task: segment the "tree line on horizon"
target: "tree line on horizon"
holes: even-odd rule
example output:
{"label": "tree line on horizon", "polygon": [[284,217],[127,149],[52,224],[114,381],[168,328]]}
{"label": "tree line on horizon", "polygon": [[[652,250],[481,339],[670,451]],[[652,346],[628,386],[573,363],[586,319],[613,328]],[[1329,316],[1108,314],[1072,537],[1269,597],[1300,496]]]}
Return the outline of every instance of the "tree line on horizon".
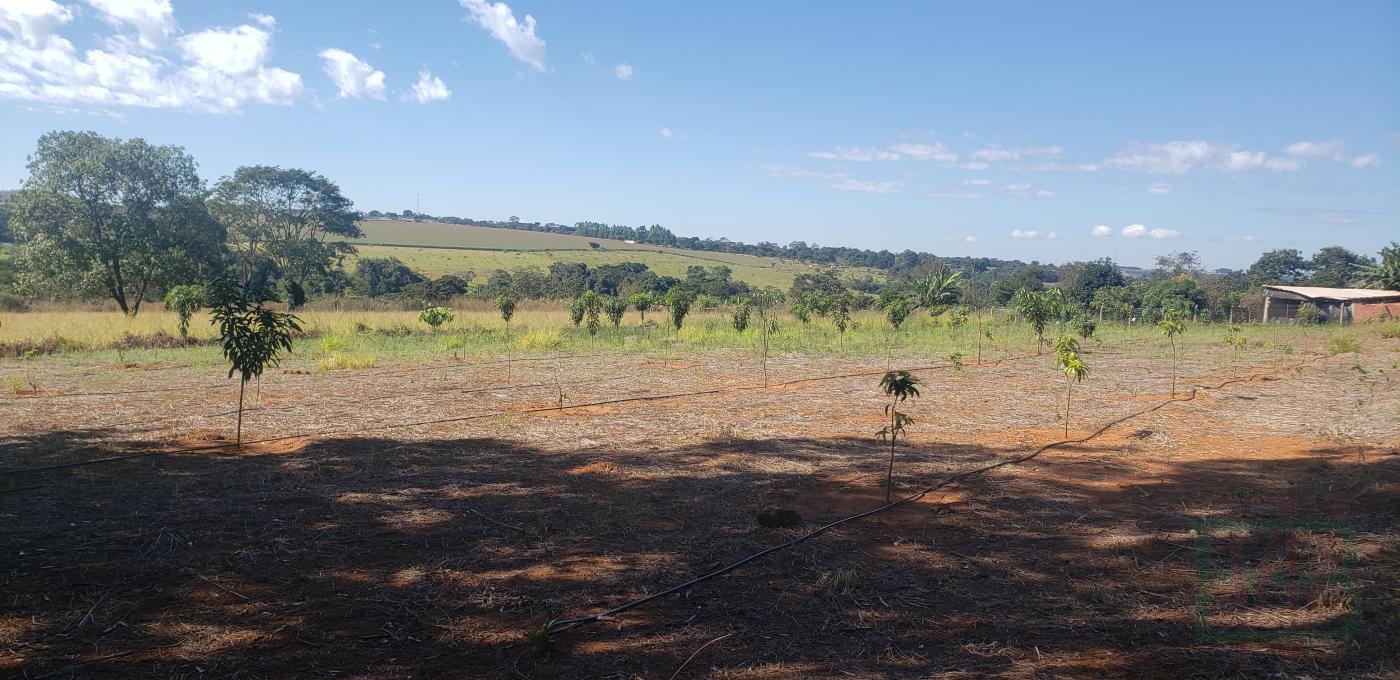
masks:
{"label": "tree line on horizon", "polygon": [[[356,250],[349,240],[362,236],[357,221],[387,213],[359,213],[334,182],[314,171],[247,165],[209,186],[199,177],[194,159],[179,146],[154,146],[139,138],[121,140],[86,132],[57,131],[42,135],[28,165],[29,175],[19,191],[0,193],[0,238],[18,243],[11,258],[0,251],[0,308],[19,309],[32,299],[112,300],[123,313],[137,314],[143,302],[161,300],[174,288],[232,278],[246,288],[279,289],[293,310],[318,297],[390,298],[411,307],[470,294],[485,299],[574,299],[584,293],[623,298],[643,294],[661,298],[674,288],[701,301],[703,307],[738,303],[759,293],[724,266],[689,268],[684,277],[662,276],[641,263],[629,262],[592,267],[580,262],[553,262],[547,270],[531,267],[495,271],[477,281],[470,271],[429,278],[393,258],[359,258],[353,271],[346,271],[344,260]],[[1204,271],[1195,252],[1168,253],[1144,276],[1130,276],[1108,259],[1069,262],[1058,266],[983,258],[938,258],[929,254],[762,243],[752,247],[732,241],[678,237],[659,225],[635,228],[581,221],[574,228],[521,222],[514,216],[502,224],[438,217],[442,221],[632,240],[684,248],[719,250],[820,262],[826,259],[857,266],[886,265],[884,282],[827,267],[797,276],[783,297],[801,311],[830,309],[835,300],[853,309],[898,307],[946,309],[947,303],[1007,306],[1018,293],[1057,289],[1067,302],[1104,318],[1155,317],[1169,310],[1226,321],[1237,311],[1257,314],[1258,286],[1289,283],[1334,287],[1365,285],[1400,289],[1400,245],[1383,249],[1378,260],[1338,246],[1325,247],[1306,259],[1296,248],[1267,251],[1245,271]],[[930,284],[955,280],[944,303],[929,298]]]}

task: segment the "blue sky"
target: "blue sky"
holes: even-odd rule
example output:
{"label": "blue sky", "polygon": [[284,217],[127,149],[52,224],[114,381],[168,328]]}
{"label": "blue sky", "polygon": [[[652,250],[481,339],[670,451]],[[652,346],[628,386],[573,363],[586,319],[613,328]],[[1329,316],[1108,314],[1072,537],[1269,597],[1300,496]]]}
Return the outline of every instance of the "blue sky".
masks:
{"label": "blue sky", "polygon": [[312,168],[336,180],[361,209],[410,210],[419,193],[423,212],[480,218],[663,224],[680,234],[1017,258],[1050,262],[1105,256],[1136,266],[1172,250],[1197,250],[1209,267],[1244,267],[1265,249],[1339,244],[1370,254],[1400,235],[1400,3],[834,3],[652,3],[450,0],[392,3],[151,0],[0,0],[0,187],[18,186],[36,137],[50,129],[83,129],[186,146],[211,181],[246,163]]}

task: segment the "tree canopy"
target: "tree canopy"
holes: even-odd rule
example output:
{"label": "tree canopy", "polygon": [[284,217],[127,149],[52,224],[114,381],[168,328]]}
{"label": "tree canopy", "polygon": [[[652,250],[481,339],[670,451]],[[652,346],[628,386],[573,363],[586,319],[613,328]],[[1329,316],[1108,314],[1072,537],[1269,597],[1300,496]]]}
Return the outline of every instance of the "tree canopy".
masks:
{"label": "tree canopy", "polygon": [[138,314],[142,300],[172,285],[206,279],[223,266],[225,230],[209,216],[204,203],[205,189],[193,159],[179,146],[154,146],[139,138],[128,140],[104,137],[92,132],[51,132],[41,137],[28,165],[29,176],[12,200],[12,228],[22,244],[21,257],[30,285],[59,297],[110,297],[125,314]]}
{"label": "tree canopy", "polygon": [[355,249],[349,244],[332,238],[358,238],[363,235],[356,222],[359,216],[337,185],[318,173],[272,166],[245,166],[237,169],[231,177],[224,178],[215,186],[209,209],[226,226],[244,281],[250,281],[262,261],[271,262],[287,293],[289,304],[294,308],[306,302],[306,282],[313,277],[326,274]]}

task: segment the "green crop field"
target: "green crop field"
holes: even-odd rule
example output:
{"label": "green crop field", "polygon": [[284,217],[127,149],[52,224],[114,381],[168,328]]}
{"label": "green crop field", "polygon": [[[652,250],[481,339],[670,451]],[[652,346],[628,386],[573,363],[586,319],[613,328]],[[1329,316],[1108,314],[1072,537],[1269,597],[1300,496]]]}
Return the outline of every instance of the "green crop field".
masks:
{"label": "green crop field", "polygon": [[[591,266],[639,261],[661,275],[683,277],[688,266],[731,266],[734,279],[754,285],[787,288],[796,275],[818,270],[814,265],[786,260],[739,254],[694,251],[650,245],[549,233],[426,222],[367,220],[360,224],[366,236],[356,243],[362,257],[396,257],[412,268],[430,276],[471,271],[482,280],[494,270],[533,266],[543,269],[555,261],[582,262]],[[881,278],[878,271],[864,268],[842,268],[843,272],[859,275],[871,274]]]}

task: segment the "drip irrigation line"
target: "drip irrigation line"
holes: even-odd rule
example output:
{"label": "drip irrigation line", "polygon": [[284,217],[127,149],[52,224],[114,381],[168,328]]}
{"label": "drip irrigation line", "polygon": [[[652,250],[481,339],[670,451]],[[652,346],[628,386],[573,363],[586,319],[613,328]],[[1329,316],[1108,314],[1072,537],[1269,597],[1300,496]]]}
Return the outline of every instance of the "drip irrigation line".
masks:
{"label": "drip irrigation line", "polygon": [[[1085,437],[1061,440],[1044,445],[1025,455],[955,474],[906,496],[864,512],[837,519],[788,541],[768,547],[732,563],[658,592],[599,613],[573,618],[551,620],[540,631],[547,635],[563,633],[586,624],[612,620],[619,614],[665,597],[691,588],[704,582],[731,572],[767,556],[817,537],[836,527],[865,518],[920,499],[932,492],[964,479],[1003,467],[1027,462],[1050,450],[1072,444],[1082,444],[1097,438],[1115,426],[1156,411],[1173,403],[1188,402],[1196,399],[1197,389],[1193,389],[1185,399],[1168,399],[1154,406],[1114,419]],[[1215,386],[1204,386],[1200,389],[1215,390],[1236,382],[1247,382],[1262,376],[1254,375],[1225,381]]]}
{"label": "drip irrigation line", "polygon": [[[399,429],[465,422],[514,414],[529,414],[555,412],[600,406],[706,396],[742,391],[784,388],[800,384],[885,374],[884,370],[877,370],[797,379],[766,385],[739,385],[684,392],[653,395],[643,395],[584,403],[491,412],[462,416],[360,427],[350,427],[286,435],[238,443],[234,442],[176,449],[155,450],[45,466],[4,470],[0,468],[0,477],[70,468],[165,455],[214,452],[260,444],[269,444],[292,440],[335,435],[360,434]],[[908,368],[911,371],[949,369],[958,366],[952,363]],[[1026,357],[1010,357],[999,361],[1013,361]]]}
{"label": "drip irrigation line", "polygon": [[[486,387],[462,389],[429,389],[407,393],[394,393],[349,400],[327,400],[316,402],[301,402],[285,406],[278,406],[279,410],[293,410],[301,408],[316,408],[330,406],[349,406],[400,398],[407,398],[446,394],[467,395],[498,391],[506,391],[547,387],[559,385],[570,387],[598,384],[620,380],[631,379],[631,375],[624,375],[571,381],[558,383],[550,382],[512,384],[494,384]],[[184,418],[213,418],[237,414],[236,410],[208,414],[163,416],[151,419],[134,419],[96,426],[95,428],[115,428],[141,424],[151,424]],[[264,407],[252,407],[243,409],[244,414],[268,410]],[[663,369],[673,371],[688,370],[696,367],[689,366]]]}

